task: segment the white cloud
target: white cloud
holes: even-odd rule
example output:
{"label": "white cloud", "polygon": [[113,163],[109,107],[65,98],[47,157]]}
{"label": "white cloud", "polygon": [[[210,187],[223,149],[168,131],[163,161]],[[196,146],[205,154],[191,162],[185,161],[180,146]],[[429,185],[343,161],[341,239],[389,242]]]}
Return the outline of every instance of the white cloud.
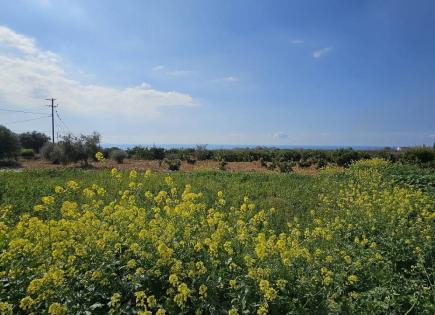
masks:
{"label": "white cloud", "polygon": [[313,53],[313,57],[317,59],[321,57],[327,53],[333,50],[333,48],[331,45],[330,47],[326,47],[315,51]]}
{"label": "white cloud", "polygon": [[427,137],[431,138],[435,138],[435,134],[432,134]]}
{"label": "white cloud", "polygon": [[294,39],[290,41],[290,43],[296,45],[305,43],[304,42],[304,40],[298,39]]}
{"label": "white cloud", "polygon": [[272,135],[273,139],[279,140],[279,139],[283,140],[281,139],[285,139],[289,138],[289,135],[283,132],[276,132]]}
{"label": "white cloud", "polygon": [[0,27],[0,100],[5,104],[23,106],[36,104],[40,105],[42,100],[48,97],[55,97],[63,107],[75,112],[90,112],[98,114],[110,113],[132,115],[147,118],[153,118],[159,115],[159,108],[170,106],[195,106],[195,101],[190,95],[174,91],[161,91],[153,89],[146,83],[136,86],[120,88],[94,84],[85,84],[73,78],[67,72],[61,62],[59,56],[49,51],[44,51],[37,47],[35,40],[24,35],[17,33],[6,27]]}
{"label": "white cloud", "polygon": [[240,78],[232,76],[228,76],[226,77],[215,79],[214,78],[213,82],[238,82]]}
{"label": "white cloud", "polygon": [[195,72],[191,70],[179,69],[168,69],[166,66],[160,65],[157,66],[153,67],[153,69],[156,73],[157,72],[170,76],[188,76],[193,74]]}

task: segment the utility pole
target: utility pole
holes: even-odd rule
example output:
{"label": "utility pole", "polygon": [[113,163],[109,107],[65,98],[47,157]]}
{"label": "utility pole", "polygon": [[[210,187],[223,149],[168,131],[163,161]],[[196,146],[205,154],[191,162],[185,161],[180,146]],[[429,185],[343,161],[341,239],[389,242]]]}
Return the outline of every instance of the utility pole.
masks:
{"label": "utility pole", "polygon": [[52,98],[50,99],[45,99],[47,100],[51,100],[51,105],[47,105],[51,107],[51,111],[52,125],[52,142],[55,143],[54,132],[54,108],[58,106],[54,106],[54,101],[57,99]]}

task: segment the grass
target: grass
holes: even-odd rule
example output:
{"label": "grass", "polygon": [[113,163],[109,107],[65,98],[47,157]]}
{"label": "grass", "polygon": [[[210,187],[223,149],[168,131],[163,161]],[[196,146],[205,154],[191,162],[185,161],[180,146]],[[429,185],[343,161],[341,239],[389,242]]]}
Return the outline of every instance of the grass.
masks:
{"label": "grass", "polygon": [[231,314],[332,314],[433,314],[435,285],[434,218],[435,199],[432,190],[430,171],[394,166],[382,160],[360,161],[346,170],[329,168],[314,176],[270,173],[234,173],[217,171],[181,172],[149,174],[113,174],[106,170],[59,169],[1,173],[0,181],[0,313],[47,313],[51,315],[73,313],[118,314],[192,314],[196,313]]}
{"label": "grass", "polygon": [[[175,172],[170,174],[179,187],[183,187],[187,184],[191,185],[194,191],[201,191],[204,195],[206,204],[212,205],[217,191],[225,191],[230,206],[239,205],[243,200],[244,196],[248,196],[257,204],[260,209],[268,209],[273,207],[280,210],[280,219],[284,220],[286,216],[300,215],[316,207],[318,200],[317,195],[327,188],[319,176],[307,176],[295,174],[255,173],[231,173],[216,171],[200,171],[196,172]],[[0,178],[0,203],[12,204],[17,211],[29,211],[34,205],[40,201],[41,196],[52,194],[55,186],[64,184],[71,179],[78,182],[84,187],[94,183],[104,184],[110,194],[118,193],[118,185],[112,181],[110,171],[102,170],[58,169],[53,170],[43,169],[18,172],[4,172]],[[168,173],[156,173],[156,180],[148,183],[150,191],[158,191],[164,188],[163,179]]]}

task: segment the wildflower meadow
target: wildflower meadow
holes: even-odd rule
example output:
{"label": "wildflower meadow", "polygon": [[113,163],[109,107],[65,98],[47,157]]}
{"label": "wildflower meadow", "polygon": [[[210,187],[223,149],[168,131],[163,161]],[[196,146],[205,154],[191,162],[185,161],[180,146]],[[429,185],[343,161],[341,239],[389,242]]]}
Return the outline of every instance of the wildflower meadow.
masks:
{"label": "wildflower meadow", "polygon": [[[143,172],[97,171],[63,173],[59,171],[7,174],[0,182],[0,314],[9,314],[260,314],[434,314],[435,277],[434,270],[435,200],[433,192],[392,180],[384,170],[390,167],[390,163],[379,159],[358,161],[345,170],[327,166],[316,176],[303,176],[295,174],[227,174],[220,172],[154,174],[150,171]],[[34,188],[29,180],[33,175],[35,180]]]}

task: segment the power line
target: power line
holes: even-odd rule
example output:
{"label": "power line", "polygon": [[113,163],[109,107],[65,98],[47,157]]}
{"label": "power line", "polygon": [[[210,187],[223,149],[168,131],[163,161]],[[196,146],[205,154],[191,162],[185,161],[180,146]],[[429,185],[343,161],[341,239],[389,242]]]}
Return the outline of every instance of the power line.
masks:
{"label": "power line", "polygon": [[46,113],[42,113],[27,111],[20,110],[16,110],[6,109],[0,108],[0,111],[12,112],[23,113],[31,114],[42,115],[46,115]]}
{"label": "power line", "polygon": [[71,133],[71,131],[67,124],[66,124],[60,116],[57,110],[55,110],[57,116],[59,120],[67,130]]}
{"label": "power line", "polygon": [[46,116],[35,118],[23,120],[14,121],[5,123],[3,124],[8,125],[18,123],[26,122],[36,120],[47,118],[52,116],[49,115],[47,116]]}

